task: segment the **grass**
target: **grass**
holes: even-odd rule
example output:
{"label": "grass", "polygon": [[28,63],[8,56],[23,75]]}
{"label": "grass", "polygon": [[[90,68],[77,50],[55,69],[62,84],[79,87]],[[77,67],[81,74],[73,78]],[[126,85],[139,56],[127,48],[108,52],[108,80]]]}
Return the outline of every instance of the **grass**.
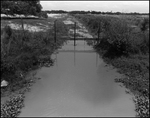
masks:
{"label": "grass", "polygon": [[[23,23],[29,26],[34,26],[44,29],[50,28],[49,29],[53,28],[54,24],[54,21],[57,19],[53,18],[49,18],[45,19],[23,19]],[[5,20],[1,19],[1,28],[3,28],[9,24],[12,23],[13,24],[17,24],[21,26],[22,24],[22,20],[18,18],[19,19],[7,19]],[[66,18],[60,18],[56,20],[59,22],[61,22]],[[61,25],[59,23],[58,28],[59,30]]]}
{"label": "grass", "polygon": [[[104,35],[101,38],[99,42],[101,42],[94,45],[95,50],[101,55],[105,62],[113,66],[118,69],[118,72],[125,75],[124,78],[118,78],[114,81],[123,83],[124,86],[134,95],[134,99],[135,105],[136,116],[141,117],[149,117],[149,30],[149,22],[145,22],[142,18],[133,16],[127,17],[120,17],[106,16],[100,15],[102,16],[92,15],[75,15],[74,17],[78,19],[88,27],[88,28],[95,37],[97,35],[98,27],[99,22],[102,22],[101,31]],[[132,25],[136,25],[136,28],[130,27]]]}
{"label": "grass", "polygon": [[[1,96],[5,97],[17,91],[22,91],[22,89],[27,87],[28,89],[30,82],[26,84],[28,80],[26,80],[28,74],[32,71],[44,66],[48,67],[53,65],[53,61],[50,57],[51,54],[56,50],[61,47],[66,40],[67,39],[62,36],[67,36],[68,34],[68,29],[63,23],[61,19],[57,22],[57,39],[55,43],[54,36],[54,28],[49,29],[45,32],[30,32],[26,30],[25,31],[21,30],[14,30],[7,26],[3,28],[1,26],[1,70],[2,74],[1,77],[1,82],[4,78],[9,83],[7,87],[1,89]],[[13,99],[9,101],[9,100],[5,102],[1,108],[1,112],[3,115],[2,117],[6,116],[9,117],[13,116],[17,117],[20,112],[18,112],[23,107],[18,107],[19,104],[22,104],[23,100],[22,99],[24,98],[20,97],[14,97]],[[40,23],[45,24],[49,22],[54,21],[54,19],[48,19],[47,21],[41,20],[29,20],[24,22],[35,25],[36,23]],[[4,25],[5,25],[5,23],[9,22],[4,20],[0,23]],[[19,23],[19,21],[17,20],[13,20],[14,22]],[[15,107],[11,106],[13,102],[14,100],[14,102]],[[25,91],[20,94],[24,96]],[[21,100],[21,103],[17,102]],[[33,80],[33,78],[30,79]]]}
{"label": "grass", "polygon": [[[8,75],[12,76],[11,75],[10,73],[15,74],[15,71],[19,70],[26,71],[33,66],[38,64],[38,58],[42,55],[51,55],[53,52],[55,50],[61,46],[65,40],[64,38],[61,38],[62,36],[67,35],[68,31],[68,30],[65,26],[60,20],[58,23],[57,21],[57,41],[55,44],[54,37],[54,33],[53,29],[46,30],[48,31],[46,32],[34,32],[34,33],[26,31],[23,32],[18,30],[13,30],[8,26],[3,29],[1,29],[1,36],[2,40],[1,45],[2,45],[1,50],[2,48],[1,55],[2,53],[1,61],[3,74],[2,77],[6,79]],[[9,78],[8,81],[10,81]],[[7,70],[10,69],[9,71]]]}
{"label": "grass", "polygon": [[123,57],[121,57],[116,59],[110,60],[111,59],[106,59],[108,64],[109,63],[111,64],[115,67],[119,69],[117,70],[121,73],[127,75],[123,78],[118,78],[117,77],[116,82],[120,82],[123,83],[124,86],[129,89],[134,96],[133,101],[134,99],[136,109],[135,110],[137,114],[138,117],[149,117],[149,55],[134,55],[127,58]]}
{"label": "grass", "polygon": [[[32,19],[26,19],[28,20],[23,20],[24,24],[26,24],[36,26],[40,26],[39,22],[40,23],[44,25],[48,25],[47,26],[49,25],[47,21],[46,20]],[[1,27],[5,27],[9,22],[16,24],[20,24],[21,26],[21,21],[22,23],[21,19],[11,19],[9,20],[1,20]],[[50,20],[50,22],[51,22],[51,21]]]}

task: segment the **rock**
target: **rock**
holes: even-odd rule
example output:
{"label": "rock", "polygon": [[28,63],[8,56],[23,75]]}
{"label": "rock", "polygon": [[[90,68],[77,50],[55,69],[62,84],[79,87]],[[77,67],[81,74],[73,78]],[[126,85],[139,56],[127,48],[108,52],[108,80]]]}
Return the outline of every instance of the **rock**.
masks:
{"label": "rock", "polygon": [[5,80],[4,79],[1,83],[1,87],[5,87],[8,86],[8,82]]}
{"label": "rock", "polygon": [[18,116],[21,111],[21,108],[24,107],[23,100],[24,102],[23,98],[24,100],[24,95],[21,94],[17,96],[12,96],[10,100],[6,101],[6,103],[1,105],[1,117],[14,117]]}

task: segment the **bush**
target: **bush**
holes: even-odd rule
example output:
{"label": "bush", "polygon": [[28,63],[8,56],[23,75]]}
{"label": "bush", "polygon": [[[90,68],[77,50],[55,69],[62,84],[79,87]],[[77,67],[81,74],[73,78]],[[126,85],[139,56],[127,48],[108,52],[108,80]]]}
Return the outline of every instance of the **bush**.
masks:
{"label": "bush", "polygon": [[39,17],[48,18],[47,12],[43,11],[41,11],[38,15]]}
{"label": "bush", "polygon": [[[101,29],[101,33],[102,31],[104,35],[101,38],[100,44],[96,44],[95,48],[103,50],[103,51],[104,56],[108,56],[112,58],[122,56],[122,55],[127,56],[134,54],[138,54],[140,53],[144,54],[149,53],[149,33],[146,29],[149,24],[149,21],[146,19],[145,18],[141,24],[142,27],[141,32],[135,33],[133,29],[130,26],[129,28],[129,23],[128,19],[117,18],[108,16],[103,16],[85,15],[75,15],[76,19],[77,18],[87,26],[91,32],[97,36],[98,26],[100,21],[102,24]],[[145,29],[143,29],[144,27]],[[144,33],[143,31],[144,30]]]}
{"label": "bush", "polygon": [[[7,81],[11,83],[19,80],[16,79],[19,78],[20,78],[20,74],[16,74],[17,72],[24,73],[35,66],[38,66],[39,64],[38,60],[40,55],[51,54],[54,49],[54,47],[49,46],[54,42],[46,37],[48,37],[48,33],[46,32],[35,33],[31,33],[27,31],[24,32],[24,35],[22,35],[22,31],[13,30],[8,26],[2,30],[1,39],[1,46],[2,44],[1,51],[1,65],[2,79],[4,79],[9,80]],[[46,43],[45,40],[46,40],[48,41]],[[24,39],[26,40],[23,40]],[[50,48],[47,48],[48,47]]]}
{"label": "bush", "polygon": [[144,18],[142,22],[141,23],[140,28],[142,32],[143,30],[143,32],[147,30],[149,26],[149,18]]}
{"label": "bush", "polygon": [[[116,68],[117,68],[120,73],[126,75],[121,78],[116,78],[115,80],[116,82],[120,82],[136,96],[138,95],[139,97],[136,101],[136,112],[139,114],[136,116],[143,117],[148,117],[149,115],[149,32],[147,31],[147,27],[149,24],[147,20],[144,20],[141,25],[141,31],[138,32],[133,29],[130,29],[129,25],[132,25],[122,19],[106,18],[101,18],[102,16],[96,18],[92,16],[90,17],[86,15],[83,16],[77,16],[77,18],[79,17],[82,21],[86,22],[87,27],[90,27],[92,32],[96,35],[97,34],[96,30],[91,28],[96,28],[93,19],[101,20],[104,24],[103,26],[104,30],[102,31],[105,35],[101,38],[100,43],[97,43],[94,47],[102,56],[105,62],[112,65]],[[146,99],[141,99],[141,98],[145,98]],[[92,22],[89,21],[91,20]]]}

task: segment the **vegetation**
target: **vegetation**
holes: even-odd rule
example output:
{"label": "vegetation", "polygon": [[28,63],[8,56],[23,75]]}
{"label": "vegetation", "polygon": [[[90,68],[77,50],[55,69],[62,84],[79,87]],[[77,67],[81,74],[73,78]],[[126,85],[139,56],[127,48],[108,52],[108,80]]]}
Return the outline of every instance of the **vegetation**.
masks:
{"label": "vegetation", "polygon": [[[52,28],[48,30],[45,32],[30,32],[26,30],[13,30],[8,26],[4,27],[4,29],[1,29],[1,71],[2,73],[1,78],[1,82],[4,78],[9,83],[7,87],[3,88],[1,88],[1,95],[4,96],[6,92],[11,93],[20,90],[25,87],[25,83],[27,82],[26,77],[29,71],[34,70],[40,67],[44,66],[48,67],[52,65],[54,61],[50,58],[52,53],[58,48],[62,45],[65,40],[66,39],[62,37],[67,35],[68,31],[63,22],[60,20],[61,21],[57,21],[57,31],[56,29],[57,35],[57,39],[55,43],[54,36],[54,29]],[[6,101],[6,105],[5,103],[1,108],[1,112],[3,113],[3,117],[5,116],[9,117],[13,116],[17,116],[20,112],[21,107],[23,106],[18,106],[19,104],[22,105],[19,101],[23,102],[22,97],[17,98],[19,100],[15,101],[16,97],[14,97],[12,101]],[[12,107],[12,102],[16,106]],[[19,111],[16,111],[17,107]],[[23,91],[22,96],[23,96],[24,92]],[[10,113],[10,109],[12,109],[11,111]]]}
{"label": "vegetation", "polygon": [[126,87],[133,93],[135,97],[134,98],[135,104],[136,106],[137,116],[142,117],[149,117],[149,30],[149,18],[145,19],[139,19],[143,22],[139,22],[135,28],[131,27],[131,25],[133,22],[132,20],[119,18],[119,17],[104,16],[86,15],[73,15],[77,18],[88,27],[88,29],[92,32],[94,36],[97,36],[100,29],[100,39],[97,43],[94,47],[101,55],[107,63],[111,64],[112,65],[117,68],[120,73],[125,75],[125,77],[116,79],[116,82],[122,82],[124,85]]}
{"label": "vegetation", "polygon": [[57,13],[55,14],[59,13],[57,14],[65,13],[69,13],[67,11],[61,10],[50,10],[52,11],[47,10],[44,12],[51,13]]}
{"label": "vegetation", "polygon": [[18,116],[21,111],[19,110],[25,105],[23,103],[24,99],[22,98],[26,97],[22,95],[18,95],[18,96],[11,98],[8,102],[7,100],[6,104],[1,105],[1,117],[14,117]]}
{"label": "vegetation", "polygon": [[41,11],[38,16],[40,17],[47,18],[48,18],[48,16],[46,12],[45,11]]}
{"label": "vegetation", "polygon": [[6,14],[10,14],[12,15],[17,14],[32,15],[36,15],[41,12],[42,6],[40,4],[39,0],[27,1],[22,0],[18,1],[11,1],[7,0],[5,1],[1,1],[1,13]]}
{"label": "vegetation", "polygon": [[32,33],[27,31],[23,31],[13,30],[8,26],[1,30],[1,65],[2,79],[4,79],[11,83],[15,81],[21,80],[20,74],[26,73],[27,71],[40,63],[39,60],[40,56],[45,55],[49,55],[57,48],[62,44],[64,40],[62,40],[61,35],[62,34],[66,35],[68,31],[64,24],[60,21],[57,27],[58,27],[57,34],[57,44],[55,44],[54,37],[53,39],[54,35],[53,29],[51,29],[46,32],[41,32],[35,33],[37,32]]}
{"label": "vegetation", "polygon": [[[102,56],[106,62],[111,64],[118,69],[119,72],[127,76],[124,78],[116,79],[117,82],[121,82],[135,95],[136,111],[138,112],[138,116],[142,117],[145,116],[149,117],[149,52],[149,18],[141,19],[121,19],[117,17],[109,16],[83,15],[73,15],[86,25],[93,35],[96,36],[100,31],[100,39],[94,47]],[[64,41],[62,37],[67,35],[68,30],[62,22],[58,21],[56,25],[57,37],[58,40],[55,43],[54,38],[54,28],[50,29],[46,32],[31,32],[19,30],[13,30],[8,26],[1,30],[1,70],[2,74],[1,76],[1,80],[5,79],[10,83],[7,88],[1,89],[1,95],[7,91],[7,90],[14,91],[19,88],[15,86],[20,86],[26,83],[25,77],[28,72],[42,66],[49,66],[54,62],[49,56],[58,48],[62,45]],[[58,11],[41,11],[42,8],[40,4],[39,0],[29,1],[19,0],[21,1],[12,1],[1,1],[1,13],[9,15],[21,14],[28,15],[34,15],[47,18],[47,13],[59,13],[82,14],[123,14],[119,12],[115,13],[88,11],[87,12],[81,11],[74,11],[68,12],[60,10]],[[23,102],[23,95],[19,95],[22,97],[16,97],[1,107],[1,111],[3,114],[3,116],[10,117],[18,116],[17,115],[20,111],[16,112],[11,110],[17,108],[21,109],[24,105],[19,101]],[[6,109],[11,112],[7,114],[5,111]],[[134,21],[135,28],[131,27]],[[9,107],[13,105],[15,107]],[[14,112],[13,116],[12,112]],[[132,13],[137,14],[138,13]],[[30,23],[33,24],[33,22]]]}
{"label": "vegetation", "polygon": [[32,15],[41,17],[46,18],[48,18],[47,13],[44,11],[42,11],[42,7],[39,0],[25,1],[24,0],[14,1],[7,0],[5,1],[1,1],[1,12],[2,14],[11,15],[17,15],[15,14],[20,15],[26,15],[24,16]]}
{"label": "vegetation", "polygon": [[109,11],[111,12],[107,11],[108,12],[100,11],[78,11],[80,10],[76,11],[71,11],[57,10],[50,10],[52,11],[47,10],[44,12],[51,13],[57,13],[55,14],[59,13],[58,14],[64,13],[75,14],[96,14],[109,15],[149,15],[149,13],[141,13],[133,12],[129,13],[115,12]]}

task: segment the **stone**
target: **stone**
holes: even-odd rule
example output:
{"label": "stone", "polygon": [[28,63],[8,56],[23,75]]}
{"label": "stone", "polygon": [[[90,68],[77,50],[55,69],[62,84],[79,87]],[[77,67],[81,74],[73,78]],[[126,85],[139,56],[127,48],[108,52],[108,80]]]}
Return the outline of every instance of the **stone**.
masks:
{"label": "stone", "polygon": [[1,87],[3,87],[8,86],[8,82],[6,80],[2,80],[4,81],[1,81]]}

